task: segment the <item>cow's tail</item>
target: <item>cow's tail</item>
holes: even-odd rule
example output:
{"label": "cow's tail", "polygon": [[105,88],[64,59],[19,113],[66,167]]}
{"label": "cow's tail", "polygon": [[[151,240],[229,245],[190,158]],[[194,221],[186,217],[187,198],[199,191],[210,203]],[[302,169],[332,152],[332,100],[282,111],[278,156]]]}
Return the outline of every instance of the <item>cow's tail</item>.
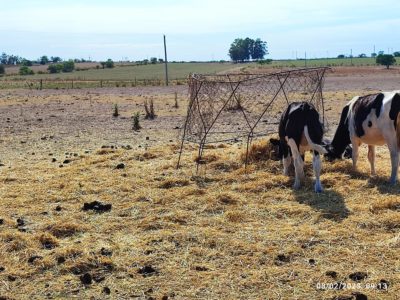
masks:
{"label": "cow's tail", "polygon": [[311,140],[308,130],[308,126],[306,125],[304,128],[304,134],[309,145],[312,150],[316,151],[321,154],[326,154],[327,152],[327,151],[322,145],[316,144]]}
{"label": "cow's tail", "polygon": [[397,143],[398,148],[400,151],[400,111],[397,115],[396,125],[396,129]]}

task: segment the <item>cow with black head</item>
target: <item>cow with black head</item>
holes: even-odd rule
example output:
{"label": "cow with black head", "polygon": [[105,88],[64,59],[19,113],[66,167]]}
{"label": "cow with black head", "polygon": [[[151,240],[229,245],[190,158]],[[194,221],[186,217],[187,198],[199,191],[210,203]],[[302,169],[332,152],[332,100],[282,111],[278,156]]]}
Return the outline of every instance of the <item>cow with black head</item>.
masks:
{"label": "cow with black head", "polygon": [[322,192],[323,189],[320,180],[321,163],[320,154],[325,154],[327,151],[321,146],[323,135],[323,125],[321,124],[318,112],[312,104],[307,102],[294,102],[290,104],[282,115],[279,126],[279,140],[275,139],[269,141],[280,149],[278,151],[280,159],[282,159],[285,175],[289,175],[289,168],[292,162],[292,156],[295,169],[295,179],[294,188],[299,189],[304,178],[304,157],[305,151],[310,150],[313,152],[313,167],[316,180],[314,188],[317,193]]}
{"label": "cow with black head", "polygon": [[355,170],[359,154],[359,146],[364,143],[368,145],[368,157],[371,167],[371,175],[376,175],[375,166],[375,146],[387,144],[390,154],[392,167],[390,181],[394,185],[397,181],[397,177],[399,161],[400,139],[400,91],[395,91],[361,96],[356,96],[343,108],[339,124],[331,144],[327,146],[328,152],[325,157],[330,160],[343,158],[341,157],[350,143],[352,146],[352,158],[354,171]]}

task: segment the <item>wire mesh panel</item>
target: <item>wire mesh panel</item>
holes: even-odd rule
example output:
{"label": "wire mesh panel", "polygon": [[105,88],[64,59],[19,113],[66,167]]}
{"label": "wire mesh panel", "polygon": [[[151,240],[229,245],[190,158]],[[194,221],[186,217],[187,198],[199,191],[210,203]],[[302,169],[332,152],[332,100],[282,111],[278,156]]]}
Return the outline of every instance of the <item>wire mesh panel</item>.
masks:
{"label": "wire mesh panel", "polygon": [[324,114],[324,106],[322,92],[325,72],[329,68],[307,68],[268,74],[242,74],[208,75],[192,74],[189,79],[189,104],[186,118],[182,134],[182,144],[180,154],[182,153],[183,143],[189,141],[199,144],[199,158],[201,158],[204,144],[226,141],[237,141],[246,140],[248,145],[254,137],[265,135],[272,132],[276,132],[281,114],[290,103],[298,101],[307,101],[313,104],[319,112],[323,123],[327,126]]}

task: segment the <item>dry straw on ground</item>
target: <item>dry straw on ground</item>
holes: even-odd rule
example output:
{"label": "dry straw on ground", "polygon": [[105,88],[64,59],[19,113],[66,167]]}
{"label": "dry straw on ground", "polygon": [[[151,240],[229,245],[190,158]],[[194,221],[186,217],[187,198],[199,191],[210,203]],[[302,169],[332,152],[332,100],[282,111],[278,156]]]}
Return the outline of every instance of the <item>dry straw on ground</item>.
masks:
{"label": "dry straw on ground", "polygon": [[[319,196],[313,192],[311,179],[307,179],[305,187],[298,191],[291,190],[293,180],[282,175],[279,162],[267,161],[259,165],[250,165],[247,172],[236,161],[244,150],[232,145],[221,149],[210,149],[206,152],[213,158],[208,167],[207,176],[201,179],[192,175],[194,170],[193,152],[184,156],[183,169],[175,170],[173,162],[176,158],[176,147],[153,149],[151,155],[128,150],[103,151],[78,159],[64,168],[51,167],[46,163],[37,164],[35,169],[27,170],[22,166],[3,171],[0,177],[3,209],[0,239],[0,257],[1,277],[0,296],[12,299],[55,297],[60,298],[107,297],[125,299],[132,297],[143,298],[194,299],[216,298],[329,299],[359,291],[373,299],[394,299],[399,294],[398,259],[398,237],[400,226],[398,199],[399,188],[386,184],[389,159],[385,150],[378,151],[378,178],[368,179],[368,165],[365,159],[360,160],[360,173],[352,173],[349,160],[323,164],[322,182],[327,190]],[[378,284],[382,279],[390,283],[389,291],[361,288],[353,290],[319,290],[317,283],[334,283],[339,281],[356,284],[349,276],[356,272],[364,272],[368,275],[360,284]],[[96,200],[112,204],[112,211],[101,213],[82,211],[83,203]],[[125,169],[118,170],[113,166],[122,161],[126,163]],[[312,176],[311,164],[306,164],[306,175]],[[90,284],[83,284],[85,273],[92,279]],[[17,226],[16,218],[24,219],[24,226]],[[229,167],[221,172],[221,163]],[[337,279],[325,274],[337,273]]]}

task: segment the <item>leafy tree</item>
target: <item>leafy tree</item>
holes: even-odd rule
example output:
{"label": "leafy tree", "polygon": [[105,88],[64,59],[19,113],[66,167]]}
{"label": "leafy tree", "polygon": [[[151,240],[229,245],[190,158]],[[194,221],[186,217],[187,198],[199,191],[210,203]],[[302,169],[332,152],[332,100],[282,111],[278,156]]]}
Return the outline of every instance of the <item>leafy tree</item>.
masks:
{"label": "leafy tree", "polygon": [[388,70],[391,64],[392,66],[396,61],[396,60],[393,55],[389,54],[381,54],[376,57],[376,63],[382,65],[386,66],[387,68]]}
{"label": "leafy tree", "polygon": [[374,58],[378,55],[375,53],[371,53],[371,57]]}
{"label": "leafy tree", "polygon": [[65,72],[72,72],[75,68],[75,64],[73,60],[69,60],[64,62],[63,61],[62,67],[62,71]]}
{"label": "leafy tree", "polygon": [[158,60],[159,63],[164,63],[164,59],[160,58]]}
{"label": "leafy tree", "polygon": [[3,52],[1,56],[0,57],[0,63],[3,64],[7,64],[8,60],[8,56],[7,54]]}
{"label": "leafy tree", "polygon": [[6,74],[5,73],[5,68],[3,64],[0,64],[0,75]]}
{"label": "leafy tree", "polygon": [[366,56],[366,54],[362,53],[357,56],[360,58],[365,58]]}
{"label": "leafy tree", "polygon": [[100,63],[102,67],[102,69],[104,69],[106,64],[106,62],[102,61],[104,62],[100,62]]}
{"label": "leafy tree", "polygon": [[21,63],[23,67],[24,66],[32,66],[33,65],[32,61],[26,59],[22,59]]}
{"label": "leafy tree", "polygon": [[345,56],[344,54],[341,54],[337,56],[338,59],[342,59],[346,57]]}
{"label": "leafy tree", "polygon": [[45,64],[49,63],[49,60],[47,56],[43,56],[39,58],[39,62],[41,65],[45,65]]}
{"label": "leafy tree", "polygon": [[34,73],[34,71],[28,67],[26,66],[22,66],[21,68],[20,66],[19,73],[21,75],[33,75]]}
{"label": "leafy tree", "polygon": [[243,39],[239,38],[235,39],[231,45],[230,44],[229,55],[233,61],[237,62],[239,61],[241,62],[252,59],[255,60],[263,59],[266,54],[268,54],[266,42],[262,41],[259,38],[255,40],[248,38]]}
{"label": "leafy tree", "polygon": [[59,57],[58,56],[54,57],[53,56],[50,58],[53,63],[57,63],[62,61],[63,60]]}
{"label": "leafy tree", "polygon": [[108,68],[114,68],[114,64],[113,60],[109,59],[105,62],[105,67]]}
{"label": "leafy tree", "polygon": [[264,58],[264,56],[268,54],[267,47],[267,43],[258,38],[254,41],[251,55],[252,59],[259,60]]}
{"label": "leafy tree", "polygon": [[400,57],[400,51],[397,51],[393,53],[394,57]]}
{"label": "leafy tree", "polygon": [[150,60],[151,64],[156,64],[157,62],[157,58],[155,57],[151,57]]}
{"label": "leafy tree", "polygon": [[244,39],[238,38],[234,40],[234,41],[231,45],[229,51],[229,55],[233,61],[237,62],[241,61],[242,62],[249,58],[249,51],[246,47],[246,43]]}

